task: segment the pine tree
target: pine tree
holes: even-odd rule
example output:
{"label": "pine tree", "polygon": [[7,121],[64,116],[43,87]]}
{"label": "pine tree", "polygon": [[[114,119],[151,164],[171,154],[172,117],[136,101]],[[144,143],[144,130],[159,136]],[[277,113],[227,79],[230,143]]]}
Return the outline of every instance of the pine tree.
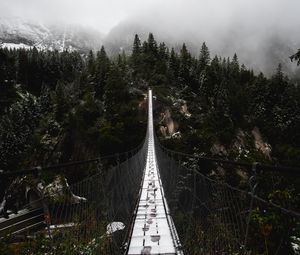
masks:
{"label": "pine tree", "polygon": [[212,60],[209,67],[207,71],[208,75],[208,79],[210,83],[210,86],[213,87],[217,84],[221,83],[221,82],[224,77],[224,69],[226,69],[226,62],[223,58],[223,61],[216,55]]}
{"label": "pine tree", "polygon": [[94,75],[95,69],[95,59],[94,54],[92,50],[90,50],[88,55],[87,62],[87,68],[90,75]]}
{"label": "pine tree", "polygon": [[117,63],[118,67],[123,71],[125,75],[125,73],[127,70],[127,59],[124,49],[121,54],[118,54],[118,58]]}
{"label": "pine tree", "polygon": [[40,118],[38,106],[36,98],[30,94],[26,92],[27,93],[21,93],[21,99],[15,102],[11,105],[9,110],[6,115],[2,116],[0,119],[0,169],[8,169],[18,167],[20,163],[24,160],[25,153],[30,149],[33,141],[33,131],[37,126],[39,122]]}
{"label": "pine tree", "polygon": [[179,74],[179,65],[180,65],[178,57],[176,53],[175,52],[174,48],[171,49],[171,51],[168,66],[168,71],[169,77],[174,83],[177,79]]}
{"label": "pine tree", "polygon": [[139,71],[140,71],[141,67],[141,62],[142,64],[141,57],[142,50],[141,45],[141,43],[138,35],[136,33],[134,40],[132,51],[131,60],[133,71],[133,76],[136,76]]}
{"label": "pine tree", "polygon": [[132,58],[136,58],[140,56],[141,50],[141,43],[138,35],[136,33],[134,40],[132,52]]}
{"label": "pine tree", "polygon": [[268,96],[270,100],[270,104],[274,105],[273,106],[278,104],[288,85],[288,81],[286,77],[284,75],[282,70],[282,66],[283,65],[279,64],[274,75],[272,77],[269,84]]}
{"label": "pine tree", "polygon": [[284,91],[287,84],[282,70],[282,66],[280,62],[277,67],[274,75],[272,76],[271,81],[270,89],[270,93],[273,97],[277,97],[281,95]]}
{"label": "pine tree", "polygon": [[189,53],[185,44],[184,43],[180,51],[180,63],[179,74],[180,80],[186,84],[189,84],[190,82],[190,72],[191,64],[192,62],[190,53]]}
{"label": "pine tree", "polygon": [[277,80],[278,82],[282,82],[282,81],[284,77],[282,69],[282,65],[283,64],[279,63],[276,69],[276,72],[274,76],[273,75],[273,79]]}
{"label": "pine tree", "polygon": [[45,80],[46,84],[48,84],[53,87],[55,87],[57,82],[61,79],[61,74],[60,55],[58,51],[57,50],[52,52],[47,52],[45,64],[46,65],[44,70],[45,72]]}
{"label": "pine tree", "polygon": [[209,86],[207,82],[208,80],[208,72],[207,68],[210,62],[210,54],[208,48],[204,42],[202,45],[200,52],[199,59],[196,63],[195,72],[196,79],[199,85],[198,86],[198,92],[199,92],[201,96],[207,96],[208,89],[207,87]]}
{"label": "pine tree", "polygon": [[250,115],[258,125],[262,122],[264,122],[268,116],[267,108],[269,104],[268,87],[268,82],[263,73],[260,73],[251,85],[249,89],[249,95],[248,95],[251,100],[249,100],[248,110]]}
{"label": "pine tree", "polygon": [[230,64],[230,68],[231,74],[235,77],[237,77],[239,73],[240,69],[238,58],[236,53],[235,53]]}
{"label": "pine tree", "polygon": [[26,86],[28,86],[28,71],[29,65],[28,54],[25,49],[20,49],[18,52],[18,60],[17,64],[18,82]]}
{"label": "pine tree", "polygon": [[107,81],[105,87],[104,101],[107,114],[111,117],[115,115],[120,113],[120,109],[128,97],[128,85],[125,78],[124,72],[120,69],[118,65],[114,64],[112,64],[110,71],[107,77]]}
{"label": "pine tree", "polygon": [[106,53],[104,46],[102,46],[100,51],[97,52],[96,63],[95,75],[96,79],[95,86],[96,97],[100,99],[102,98],[104,92],[104,88],[106,84],[106,81],[107,77],[110,67],[110,61]]}
{"label": "pine tree", "polygon": [[158,49],[157,44],[152,33],[150,33],[148,39],[148,40],[143,43],[142,50],[141,61],[139,69],[142,77],[147,80],[149,81],[155,76],[158,69],[157,67],[159,63]]}
{"label": "pine tree", "polygon": [[205,43],[205,41],[202,45],[200,52],[199,60],[199,64],[200,72],[207,66],[209,65],[210,61],[210,53],[208,48]]}
{"label": "pine tree", "polygon": [[154,54],[155,56],[158,52],[157,42],[156,42],[152,33],[149,33],[147,44],[148,46],[148,51]]}
{"label": "pine tree", "polygon": [[166,75],[167,69],[167,65],[168,55],[166,45],[164,43],[160,43],[158,49],[158,53],[156,67],[156,73],[160,74],[161,75]]}
{"label": "pine tree", "polygon": [[168,56],[167,52],[167,48],[165,44],[166,43],[160,43],[158,49],[158,53],[160,60],[167,60]]}
{"label": "pine tree", "polygon": [[41,75],[39,63],[39,55],[38,51],[35,46],[29,53],[28,64],[28,75],[29,91],[36,95],[40,94],[42,82],[40,77]]}

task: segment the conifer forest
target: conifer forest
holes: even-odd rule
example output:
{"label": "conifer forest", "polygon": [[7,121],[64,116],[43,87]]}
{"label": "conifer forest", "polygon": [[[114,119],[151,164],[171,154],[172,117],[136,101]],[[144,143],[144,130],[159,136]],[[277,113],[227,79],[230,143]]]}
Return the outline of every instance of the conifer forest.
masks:
{"label": "conifer forest", "polygon": [[[137,202],[144,168],[137,165],[144,160],[149,131],[150,91],[153,91],[153,119],[156,154],[163,189],[181,245],[177,253],[151,253],[151,246],[144,246],[140,254],[220,254],[295,255],[300,254],[300,93],[300,50],[294,49],[292,53],[285,56],[295,75],[287,72],[285,63],[271,63],[276,66],[272,72],[264,72],[244,63],[244,58],[235,53],[230,56],[217,53],[205,39],[193,47],[187,37],[172,43],[151,32],[130,34],[129,46],[113,51],[109,42],[98,45],[96,49],[82,50],[67,48],[61,50],[52,48],[42,49],[36,45],[28,47],[10,47],[1,36],[2,31],[0,26],[0,250],[0,255],[63,254],[130,254],[130,236],[134,234],[132,216],[138,206]],[[26,234],[18,235],[1,231],[9,227],[8,220],[21,215],[26,204],[41,199],[43,206],[43,227]],[[80,234],[74,239],[69,238],[69,232],[52,232],[61,225],[67,226],[71,222],[75,226],[73,231]],[[111,215],[111,207],[120,220],[119,230],[111,230],[112,220],[107,220],[104,216]],[[78,230],[76,221],[80,227],[88,213],[91,220],[87,228]],[[87,185],[90,193],[84,193],[85,186],[79,186],[87,180],[92,184]],[[104,186],[97,190],[95,184],[100,179]],[[79,214],[79,203],[94,209],[82,209]],[[68,210],[57,205],[66,201]],[[129,168],[133,171],[129,177],[126,172]],[[124,209],[114,211],[118,204]],[[61,193],[56,198],[51,192]],[[234,52],[235,45],[228,45]]]}

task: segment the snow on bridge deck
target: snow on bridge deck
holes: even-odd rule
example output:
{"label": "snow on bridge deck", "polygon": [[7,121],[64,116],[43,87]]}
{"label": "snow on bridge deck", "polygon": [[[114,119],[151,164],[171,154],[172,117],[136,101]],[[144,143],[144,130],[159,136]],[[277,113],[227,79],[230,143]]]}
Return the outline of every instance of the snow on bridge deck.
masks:
{"label": "snow on bridge deck", "polygon": [[136,216],[134,224],[128,252],[128,255],[147,254],[170,254],[168,255],[176,254],[183,255],[182,251],[179,250],[180,244],[174,224],[169,214],[168,206],[164,196],[164,192],[159,173],[159,170],[156,159],[155,150],[153,128],[152,97],[152,90],[149,90],[148,99],[148,146],[146,165],[144,172],[144,176],[142,189]]}

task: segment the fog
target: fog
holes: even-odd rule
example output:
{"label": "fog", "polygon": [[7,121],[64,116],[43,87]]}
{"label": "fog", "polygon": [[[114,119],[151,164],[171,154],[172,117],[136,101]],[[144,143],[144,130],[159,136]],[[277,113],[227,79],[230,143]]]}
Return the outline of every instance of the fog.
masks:
{"label": "fog", "polygon": [[159,2],[159,0],[8,0],[0,0],[0,16],[9,18],[11,17],[15,17],[50,23],[78,24],[91,27],[98,30],[103,33],[108,33],[112,27],[113,27],[123,20],[125,20],[139,11],[150,7]]}
{"label": "fog", "polygon": [[0,0],[0,17],[20,17],[45,22],[78,24],[94,28],[107,35],[107,42],[119,38],[120,46],[126,37],[132,38],[135,32],[144,33],[153,32],[159,40],[165,40],[172,45],[186,41],[194,53],[198,51],[202,42],[205,41],[211,50],[212,54],[219,54],[225,56],[232,56],[234,52],[237,52],[242,62],[258,70],[275,67],[278,61],[289,64],[288,56],[300,47],[300,0],[294,0],[173,0],[37,0]]}
{"label": "fog", "polygon": [[290,62],[289,56],[297,50],[300,46],[300,0],[254,0],[250,1],[240,0],[190,0],[186,1],[178,0],[172,0],[154,4],[149,9],[133,13],[116,28],[112,31],[109,37],[115,38],[125,30],[133,26],[132,32],[152,31],[156,36],[159,39],[169,42],[174,46],[178,43],[186,42],[191,50],[197,55],[202,42],[205,41],[213,54],[217,54],[226,57],[232,57],[235,52],[238,54],[241,62],[257,71],[263,71],[269,74],[275,70],[280,61],[286,70],[289,70],[290,74],[298,70],[296,66]]}

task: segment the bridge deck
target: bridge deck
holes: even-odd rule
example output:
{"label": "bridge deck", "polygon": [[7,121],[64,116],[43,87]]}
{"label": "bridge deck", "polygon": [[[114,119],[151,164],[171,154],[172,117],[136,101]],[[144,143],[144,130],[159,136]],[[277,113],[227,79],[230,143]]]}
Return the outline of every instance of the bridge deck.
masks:
{"label": "bridge deck", "polygon": [[156,159],[155,150],[153,128],[152,101],[152,91],[149,89],[148,102],[149,100],[148,109],[149,107],[148,116],[148,132],[149,136],[148,141],[148,149],[142,189],[137,212],[128,252],[129,255],[146,254],[183,254],[177,248],[179,244],[175,227],[169,214],[168,206],[164,196],[164,192],[160,178],[159,171]]}

